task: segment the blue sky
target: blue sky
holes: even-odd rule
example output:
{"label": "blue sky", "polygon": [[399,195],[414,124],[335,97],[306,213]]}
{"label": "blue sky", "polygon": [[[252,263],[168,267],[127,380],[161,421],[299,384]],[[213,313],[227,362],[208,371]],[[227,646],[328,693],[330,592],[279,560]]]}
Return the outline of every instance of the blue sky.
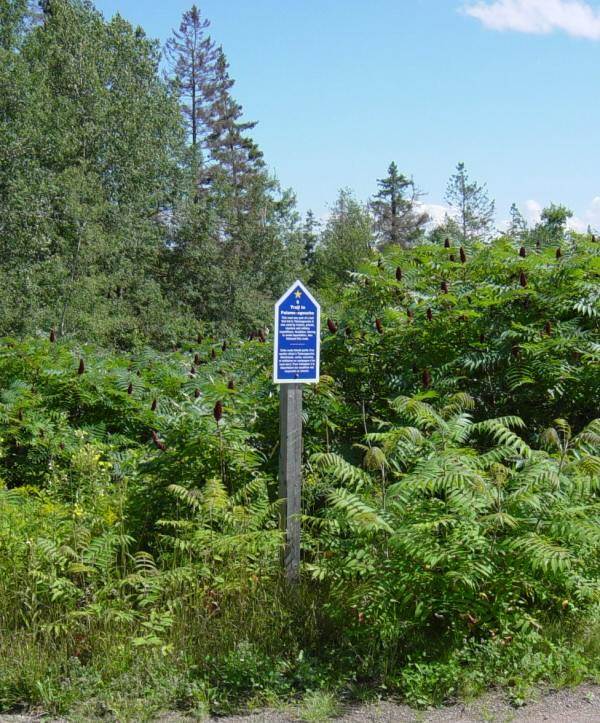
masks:
{"label": "blue sky", "polygon": [[[351,187],[361,199],[368,199],[392,159],[427,193],[423,200],[439,212],[448,179],[458,161],[464,161],[473,178],[487,182],[490,195],[496,199],[498,223],[505,219],[513,200],[531,218],[550,201],[566,203],[576,213],[575,225],[600,227],[600,0],[252,0],[200,0],[197,4],[212,23],[212,36],[225,48],[236,83],[235,92],[249,119],[260,121],[254,134],[282,185],[295,188],[301,210],[311,208],[323,216],[341,187]],[[117,11],[152,36],[165,40],[191,2],[155,0],[97,0],[96,5],[108,17]]]}

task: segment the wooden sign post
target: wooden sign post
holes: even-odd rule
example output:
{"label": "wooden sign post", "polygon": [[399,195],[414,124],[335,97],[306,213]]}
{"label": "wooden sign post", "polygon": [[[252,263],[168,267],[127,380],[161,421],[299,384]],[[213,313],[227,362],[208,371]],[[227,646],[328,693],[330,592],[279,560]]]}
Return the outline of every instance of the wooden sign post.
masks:
{"label": "wooden sign post", "polygon": [[275,383],[280,385],[280,451],[279,472],[280,520],[282,529],[285,533],[285,543],[283,562],[287,580],[292,583],[298,581],[300,568],[300,533],[302,465],[302,384],[319,382],[320,330],[320,306],[300,281],[296,281],[279,300],[275,307],[275,333],[273,378]]}

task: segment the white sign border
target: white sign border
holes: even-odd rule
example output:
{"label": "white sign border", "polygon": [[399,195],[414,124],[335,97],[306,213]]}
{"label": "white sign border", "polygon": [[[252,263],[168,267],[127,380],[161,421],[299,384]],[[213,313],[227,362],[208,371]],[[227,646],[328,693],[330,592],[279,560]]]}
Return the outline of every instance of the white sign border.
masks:
{"label": "white sign border", "polygon": [[[273,366],[273,384],[318,384],[320,377],[321,315],[321,308],[318,302],[302,282],[298,279],[285,291],[275,304],[274,341]],[[314,378],[297,380],[291,379],[278,379],[277,374],[277,366],[279,350],[279,307],[283,302],[293,291],[296,287],[300,287],[303,292],[316,307],[316,362],[315,366],[316,374]]]}

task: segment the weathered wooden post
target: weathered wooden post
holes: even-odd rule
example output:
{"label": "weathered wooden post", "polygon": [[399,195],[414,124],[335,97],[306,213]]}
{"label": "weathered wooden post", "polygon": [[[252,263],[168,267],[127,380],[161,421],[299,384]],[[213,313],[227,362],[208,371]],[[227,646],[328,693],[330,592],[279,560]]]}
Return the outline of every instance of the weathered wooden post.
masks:
{"label": "weathered wooden post", "polygon": [[320,306],[301,282],[297,280],[279,300],[275,307],[274,382],[280,385],[280,451],[279,470],[280,522],[285,534],[285,546],[283,554],[283,562],[287,580],[292,583],[298,581],[300,566],[300,532],[302,464],[302,384],[319,382],[320,328]]}

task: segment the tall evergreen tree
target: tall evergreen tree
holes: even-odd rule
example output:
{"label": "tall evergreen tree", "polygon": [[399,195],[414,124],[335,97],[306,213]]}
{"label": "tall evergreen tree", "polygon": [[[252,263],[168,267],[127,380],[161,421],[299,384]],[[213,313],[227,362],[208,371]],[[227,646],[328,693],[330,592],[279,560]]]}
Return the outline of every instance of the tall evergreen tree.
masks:
{"label": "tall evergreen tree", "polygon": [[243,109],[230,93],[235,81],[229,76],[229,65],[222,48],[218,48],[215,66],[215,80],[211,95],[211,102],[207,113],[206,122],[208,129],[207,143],[213,165],[213,177],[223,191],[230,196],[233,215],[232,221],[239,222],[244,210],[248,210],[246,200],[250,200],[251,196],[250,190],[254,180],[264,169],[263,154],[247,132],[256,127],[256,122],[242,121]]}
{"label": "tall evergreen tree", "polygon": [[495,208],[495,202],[489,199],[486,186],[470,180],[464,162],[457,165],[456,172],[449,181],[445,197],[457,219],[460,231],[460,242],[465,243],[488,239],[492,230]]}
{"label": "tall evergreen tree", "polygon": [[508,230],[508,234],[513,238],[517,240],[523,240],[528,232],[528,225],[526,220],[521,213],[515,203],[512,203],[510,210],[510,220]]}
{"label": "tall evergreen tree", "polygon": [[417,207],[416,203],[419,197],[414,181],[400,173],[396,163],[392,162],[388,168],[388,176],[377,181],[379,190],[371,204],[375,219],[375,227],[382,245],[390,244],[408,247],[418,238],[429,219],[427,213]]}
{"label": "tall evergreen tree", "polygon": [[171,70],[178,85],[183,111],[190,136],[192,152],[197,163],[199,148],[205,140],[206,132],[206,121],[209,104],[215,88],[215,64],[217,57],[217,48],[207,31],[211,23],[202,16],[197,6],[193,5],[191,9],[184,13],[179,28],[166,43],[166,54],[171,63]]}

